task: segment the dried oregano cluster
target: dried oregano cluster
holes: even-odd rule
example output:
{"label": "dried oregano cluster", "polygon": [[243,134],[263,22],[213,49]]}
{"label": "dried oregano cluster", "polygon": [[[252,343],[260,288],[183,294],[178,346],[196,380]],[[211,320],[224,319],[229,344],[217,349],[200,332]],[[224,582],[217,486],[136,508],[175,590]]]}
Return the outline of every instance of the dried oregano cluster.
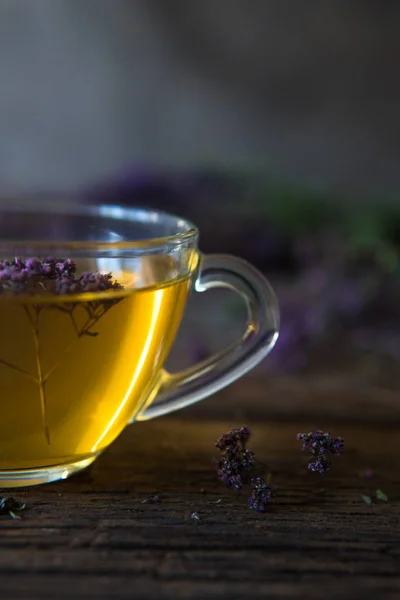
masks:
{"label": "dried oregano cluster", "polygon": [[250,435],[250,430],[244,426],[240,428],[234,429],[218,438],[215,445],[221,451],[221,455],[217,462],[217,474],[221,481],[233,489],[240,490],[244,485],[248,484],[251,486],[252,492],[248,500],[249,508],[260,512],[264,512],[269,501],[273,494],[273,489],[261,476],[251,477],[255,466],[254,453],[245,447]]}
{"label": "dried oregano cluster", "polygon": [[41,260],[35,257],[24,260],[18,257],[10,261],[6,260],[0,261],[0,291],[25,294],[41,292],[48,292],[61,295],[66,294],[76,294],[88,292],[97,292],[122,289],[122,285],[114,281],[111,273],[104,274],[96,272],[85,272],[80,275],[76,273],[77,268],[75,262],[70,259],[45,258]]}
{"label": "dried oregano cluster", "polygon": [[[254,452],[248,449],[246,445],[250,436],[249,427],[244,426],[231,430],[216,440],[215,446],[222,452],[217,462],[217,474],[220,480],[234,490],[240,490],[248,483],[251,487],[251,495],[248,500],[249,508],[258,512],[264,512],[270,500],[274,495],[274,491],[270,484],[270,475],[265,479],[259,476],[252,476],[255,467],[258,463],[254,458]],[[344,446],[344,441],[342,437],[334,438],[329,434],[320,430],[306,434],[298,434],[297,439],[304,441],[302,451],[309,451],[312,455],[308,467],[310,471],[323,474],[331,469],[330,455],[339,456]]]}
{"label": "dried oregano cluster", "polygon": [[318,472],[322,474],[332,469],[330,456],[339,456],[344,446],[344,441],[342,437],[333,438],[330,433],[325,433],[321,430],[317,430],[316,432],[300,433],[297,435],[297,439],[303,441],[302,451],[306,451],[312,453],[312,458],[309,460],[308,469],[313,472]]}

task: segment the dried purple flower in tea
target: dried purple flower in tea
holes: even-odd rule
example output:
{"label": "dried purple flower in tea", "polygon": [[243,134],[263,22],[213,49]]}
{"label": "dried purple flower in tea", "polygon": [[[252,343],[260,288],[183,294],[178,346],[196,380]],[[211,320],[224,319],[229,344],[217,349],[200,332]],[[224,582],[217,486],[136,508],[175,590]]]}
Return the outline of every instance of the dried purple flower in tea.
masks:
{"label": "dried purple flower in tea", "polygon": [[47,258],[40,260],[36,258],[23,259],[18,257],[10,261],[4,260],[0,262],[0,293],[5,292],[28,294],[37,293],[64,294],[94,292],[122,289],[122,285],[113,280],[112,274],[90,273],[84,272],[81,276],[76,276],[76,263],[71,259],[64,259]]}

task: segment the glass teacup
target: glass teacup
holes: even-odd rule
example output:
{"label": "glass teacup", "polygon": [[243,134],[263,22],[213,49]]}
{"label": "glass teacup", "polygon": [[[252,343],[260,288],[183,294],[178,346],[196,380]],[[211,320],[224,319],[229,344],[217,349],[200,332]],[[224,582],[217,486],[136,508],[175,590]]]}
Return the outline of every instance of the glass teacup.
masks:
{"label": "glass teacup", "polygon": [[[27,486],[64,478],[88,466],[120,433],[128,423],[152,418],[194,403],[224,387],[251,369],[270,352],[278,336],[278,305],[270,285],[258,271],[242,260],[225,255],[204,256],[198,249],[198,231],[190,222],[162,212],[104,205],[88,206],[77,203],[28,199],[0,200],[0,400],[2,407],[0,425],[0,487]],[[163,367],[178,330],[191,291],[202,292],[213,287],[227,287],[241,295],[247,304],[248,318],[242,338],[227,349],[182,372],[170,374]]]}

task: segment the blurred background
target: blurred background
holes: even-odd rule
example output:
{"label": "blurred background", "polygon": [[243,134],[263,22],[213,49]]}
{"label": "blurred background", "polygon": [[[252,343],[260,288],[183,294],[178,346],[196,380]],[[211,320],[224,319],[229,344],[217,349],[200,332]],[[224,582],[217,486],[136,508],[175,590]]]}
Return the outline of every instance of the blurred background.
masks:
{"label": "blurred background", "polygon": [[[175,212],[194,220],[201,229],[201,247],[205,252],[232,252],[250,260],[271,277],[282,306],[282,334],[274,353],[253,375],[255,395],[263,394],[268,381],[269,403],[294,409],[293,389],[302,390],[296,411],[312,393],[319,410],[318,389],[334,389],[333,411],[342,390],[353,390],[354,402],[391,415],[399,386],[398,363],[400,351],[400,202],[400,81],[398,75],[400,55],[400,4],[392,0],[303,0],[78,0],[0,0],[0,182],[3,191],[72,190],[92,201],[143,204]],[[194,297],[170,362],[172,367],[207,355],[240,332],[245,313],[236,299],[215,292],[213,302]],[[251,387],[247,378],[243,396]]]}

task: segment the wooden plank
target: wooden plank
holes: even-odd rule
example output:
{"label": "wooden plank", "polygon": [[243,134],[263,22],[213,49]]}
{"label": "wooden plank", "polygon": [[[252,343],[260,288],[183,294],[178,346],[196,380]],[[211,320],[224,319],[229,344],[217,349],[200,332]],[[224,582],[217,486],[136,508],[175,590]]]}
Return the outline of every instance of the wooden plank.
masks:
{"label": "wooden plank", "polygon": [[[325,425],[346,439],[346,456],[335,461],[333,471],[324,477],[308,473],[296,436],[299,426],[297,422],[250,422],[254,433],[251,446],[260,460],[268,463],[278,493],[266,515],[252,513],[247,507],[246,494],[232,493],[219,483],[213,470],[214,439],[230,426],[228,420],[193,418],[189,410],[182,418],[173,417],[132,425],[99,459],[91,469],[66,481],[14,492],[14,496],[27,501],[28,508],[20,522],[4,517],[0,518],[0,589],[4,598],[225,598],[353,598],[370,591],[380,598],[396,598],[400,590],[400,524],[399,429],[340,423],[326,419]],[[361,494],[372,494],[379,486],[389,497],[389,503],[369,506],[362,501]],[[159,504],[142,503],[149,495],[159,494]],[[371,480],[361,477],[360,472],[370,467],[375,474]],[[319,425],[310,420],[306,430]],[[200,521],[190,518],[197,511]]]}

